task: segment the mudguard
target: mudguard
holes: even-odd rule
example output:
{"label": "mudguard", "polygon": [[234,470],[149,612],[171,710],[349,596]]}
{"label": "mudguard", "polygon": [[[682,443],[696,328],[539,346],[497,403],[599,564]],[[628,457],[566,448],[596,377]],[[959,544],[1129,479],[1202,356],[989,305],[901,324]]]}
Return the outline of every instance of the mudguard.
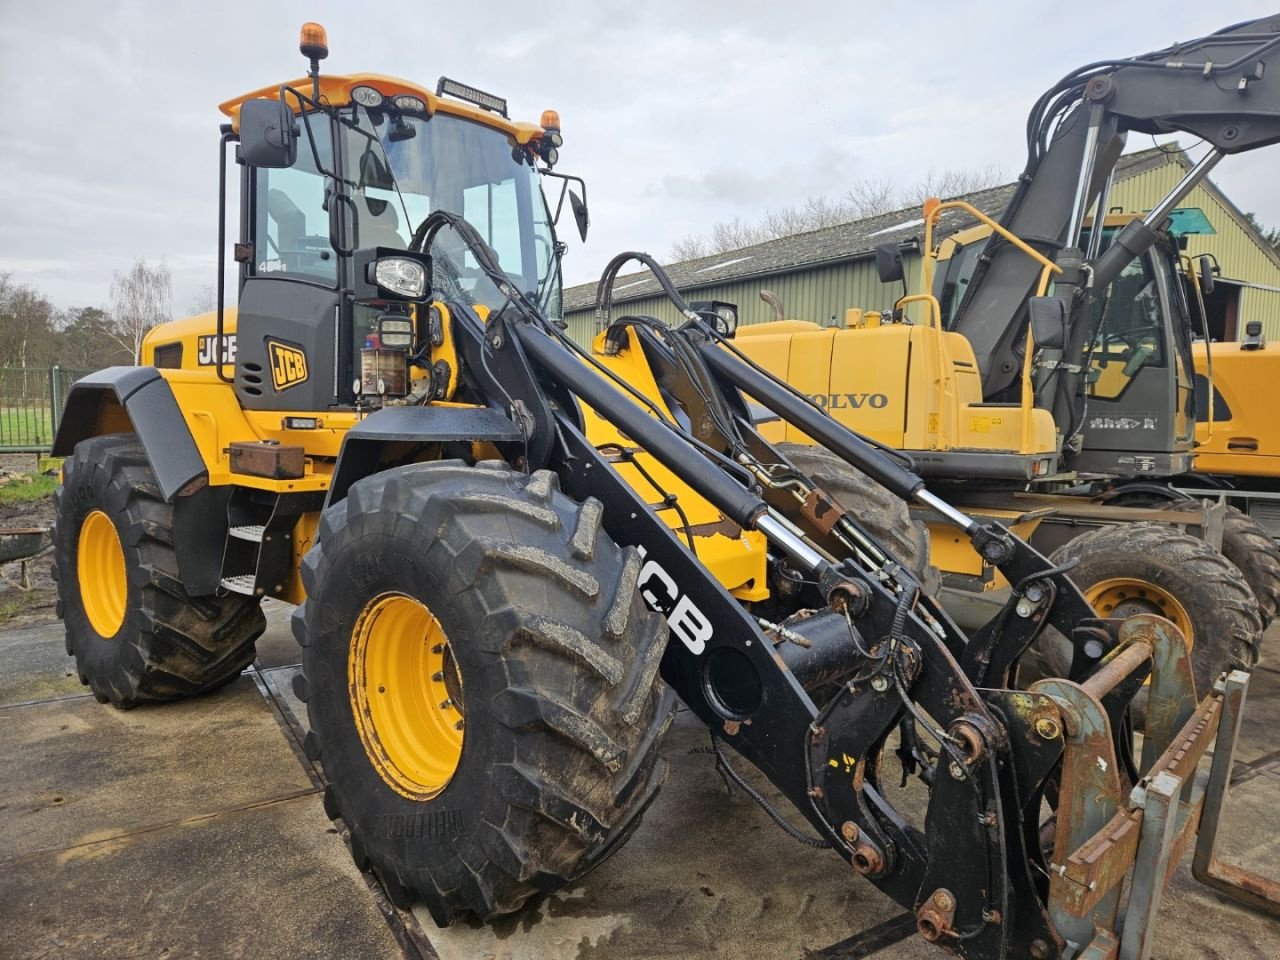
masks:
{"label": "mudguard", "polygon": [[71,389],[52,449],[53,456],[69,456],[80,441],[101,434],[133,431],[139,437],[166,501],[171,503],[182,491],[193,492],[203,486],[208,477],[207,468],[192,437],[169,385],[154,367],[117,367],[104,368],[77,381]]}
{"label": "mudguard", "polygon": [[352,484],[378,470],[388,444],[461,443],[485,441],[497,444],[521,444],[525,439],[519,427],[495,409],[485,407],[404,406],[386,408],[370,415],[347,432],[336,464],[327,505],[341,501]]}

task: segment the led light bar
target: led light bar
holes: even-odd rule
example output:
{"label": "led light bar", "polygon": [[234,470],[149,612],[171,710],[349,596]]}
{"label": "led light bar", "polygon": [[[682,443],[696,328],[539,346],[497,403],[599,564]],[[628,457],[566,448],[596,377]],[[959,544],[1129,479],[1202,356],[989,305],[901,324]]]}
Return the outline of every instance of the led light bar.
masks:
{"label": "led light bar", "polygon": [[508,119],[507,100],[482,91],[473,87],[442,76],[439,79],[436,91],[437,95],[447,95],[470,102],[487,110],[497,113],[503,117]]}

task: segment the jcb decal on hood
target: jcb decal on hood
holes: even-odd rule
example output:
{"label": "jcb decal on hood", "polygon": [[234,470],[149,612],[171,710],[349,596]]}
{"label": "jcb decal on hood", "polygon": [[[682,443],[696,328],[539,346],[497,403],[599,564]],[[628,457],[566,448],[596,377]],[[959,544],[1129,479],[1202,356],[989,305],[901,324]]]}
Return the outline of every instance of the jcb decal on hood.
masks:
{"label": "jcb decal on hood", "polygon": [[[217,335],[203,335],[198,338],[197,363],[201,366],[209,366],[218,364]],[[222,336],[222,360],[224,364],[234,364],[236,360],[237,341],[235,333]]]}
{"label": "jcb decal on hood", "polygon": [[299,347],[272,340],[267,340],[268,355],[274,389],[278,392],[305,382],[308,378],[308,368],[305,354]]}
{"label": "jcb decal on hood", "polygon": [[[681,594],[675,581],[665,569],[655,560],[646,560],[639,573],[638,584],[642,598],[651,609],[662,614],[668,622],[671,631],[694,655],[700,655],[705,650],[706,642],[711,638],[713,631],[710,621],[688,596]],[[640,545],[638,552],[642,558],[647,558],[647,549]]]}

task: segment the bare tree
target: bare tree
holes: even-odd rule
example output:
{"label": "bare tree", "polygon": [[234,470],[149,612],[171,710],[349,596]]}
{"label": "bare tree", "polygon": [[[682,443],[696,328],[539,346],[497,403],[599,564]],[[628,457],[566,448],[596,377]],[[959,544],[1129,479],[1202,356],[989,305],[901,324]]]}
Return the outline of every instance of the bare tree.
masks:
{"label": "bare tree", "polygon": [[216,291],[214,285],[206,284],[201,287],[192,298],[189,308],[193,314],[212,312],[216,307]]}
{"label": "bare tree", "polygon": [[9,274],[0,274],[0,365],[23,367],[47,365],[51,360],[55,345],[54,330],[55,311],[49,300],[29,285],[13,283]]}
{"label": "bare tree", "polygon": [[142,339],[152,327],[171,318],[171,274],[162,260],[155,268],[151,266],[140,257],[126,273],[116,272],[110,289],[111,313],[114,324],[113,340],[130,350],[135,363],[139,359]]}
{"label": "bare tree", "polygon": [[769,210],[757,221],[751,222],[738,218],[713,224],[707,233],[687,236],[675,242],[671,249],[671,259],[681,262],[736,250],[755,244],[880,215],[919,205],[928,197],[952,198],[999,185],[1004,179],[1003,173],[997,166],[988,166],[980,169],[938,172],[931,170],[924,178],[904,188],[885,178],[867,178],[855,182],[840,201],[818,196],[809,198],[801,205]]}

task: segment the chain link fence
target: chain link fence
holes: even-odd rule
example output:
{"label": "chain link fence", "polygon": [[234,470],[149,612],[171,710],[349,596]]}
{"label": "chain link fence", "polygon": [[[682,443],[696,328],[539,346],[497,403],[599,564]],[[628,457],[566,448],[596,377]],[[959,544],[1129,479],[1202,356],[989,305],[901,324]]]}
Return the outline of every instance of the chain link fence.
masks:
{"label": "chain link fence", "polygon": [[49,453],[72,383],[93,371],[54,366],[49,368],[19,367],[0,367],[0,453]]}

